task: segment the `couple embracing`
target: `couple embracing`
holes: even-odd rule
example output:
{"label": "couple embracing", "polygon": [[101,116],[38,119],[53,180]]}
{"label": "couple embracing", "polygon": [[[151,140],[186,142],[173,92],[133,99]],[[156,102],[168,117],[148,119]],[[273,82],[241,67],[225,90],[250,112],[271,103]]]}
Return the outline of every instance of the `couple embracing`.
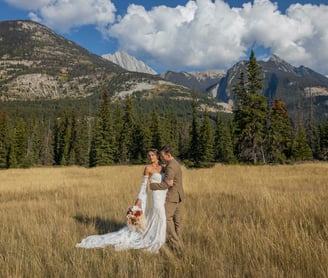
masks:
{"label": "couple embracing", "polygon": [[[172,150],[170,146],[164,146],[159,152],[155,149],[148,150],[148,155],[150,164],[145,167],[142,182],[135,203],[145,213],[146,221],[146,225],[142,231],[135,231],[126,226],[118,231],[102,235],[92,235],[82,240],[76,247],[85,248],[102,248],[108,246],[113,246],[115,250],[138,249],[143,249],[156,254],[166,242],[173,252],[180,253],[182,249],[181,231],[182,211],[182,203],[184,196],[181,167],[172,154]],[[151,209],[147,209],[148,183],[152,193]],[[161,165],[160,159],[165,163],[165,167]]]}

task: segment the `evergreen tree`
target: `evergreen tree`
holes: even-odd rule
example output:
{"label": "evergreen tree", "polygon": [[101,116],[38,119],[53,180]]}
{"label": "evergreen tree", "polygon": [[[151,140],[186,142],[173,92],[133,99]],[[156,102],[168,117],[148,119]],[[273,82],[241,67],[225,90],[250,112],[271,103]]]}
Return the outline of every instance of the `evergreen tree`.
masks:
{"label": "evergreen tree", "polygon": [[13,140],[11,141],[10,154],[10,158],[9,162],[10,168],[21,167],[26,167],[27,165],[27,133],[26,124],[24,120],[23,119],[19,119],[16,125],[13,136]]}
{"label": "evergreen tree", "polygon": [[319,148],[318,155],[320,159],[324,160],[328,160],[328,119],[326,119],[326,121],[322,124],[319,127]]}
{"label": "evergreen tree", "polygon": [[40,165],[41,163],[41,158],[40,160],[41,152],[41,148],[43,133],[42,135],[43,129],[43,125],[40,119],[39,121],[34,115],[28,125],[28,136],[27,157],[28,163],[30,166],[35,165]]}
{"label": "evergreen tree", "polygon": [[72,110],[69,117],[69,123],[70,131],[69,136],[67,139],[67,150],[66,165],[72,165],[76,164],[76,151],[78,123],[77,115],[75,110]]}
{"label": "evergreen tree", "polygon": [[82,166],[88,166],[89,164],[90,141],[90,129],[88,119],[85,117],[80,120],[77,123],[76,131],[76,135],[74,147],[75,153],[75,164]]}
{"label": "evergreen tree", "polygon": [[9,147],[8,158],[8,164],[7,162],[8,168],[17,168],[18,166],[16,156],[16,144],[12,141]]}
{"label": "evergreen tree", "polygon": [[120,157],[119,148],[120,144],[119,143],[123,128],[123,117],[122,108],[120,103],[116,102],[116,103],[113,115],[113,134],[114,142],[113,146],[114,162],[117,163],[120,161]]}
{"label": "evergreen tree", "polygon": [[268,152],[269,160],[272,162],[284,163],[291,155],[292,139],[292,129],[290,121],[288,116],[288,112],[284,102],[278,99],[272,103],[270,111],[270,121],[268,135]]}
{"label": "evergreen tree", "polygon": [[174,151],[175,149],[175,156],[180,156],[179,147],[178,149],[179,141],[179,135],[180,131],[179,126],[177,115],[171,111],[166,110],[165,113],[164,117],[165,121],[163,122],[164,126],[163,131],[164,129],[163,135],[165,144],[170,145]]}
{"label": "evergreen tree", "polygon": [[147,159],[147,152],[151,147],[151,132],[149,127],[148,120],[143,113],[144,112],[139,111],[139,115],[138,119],[136,119],[134,136],[134,152],[133,156],[135,163],[146,163]]}
{"label": "evergreen tree", "polygon": [[52,127],[52,123],[50,119],[49,119],[44,122],[45,124],[43,130],[43,135],[41,144],[40,155],[41,164],[44,165],[52,165],[55,163],[54,160],[54,153],[55,155],[54,146],[54,138],[53,131],[56,130]]}
{"label": "evergreen tree", "polygon": [[177,125],[178,133],[177,131],[178,137],[178,147],[177,147],[179,154],[180,159],[185,160],[185,159],[189,159],[191,158],[190,151],[191,142],[190,137],[190,133],[191,129],[189,120],[185,118],[183,118],[178,121],[178,127]]}
{"label": "evergreen tree", "polygon": [[189,158],[195,167],[199,167],[201,156],[201,151],[199,141],[200,141],[199,132],[198,116],[197,109],[197,101],[195,97],[193,97],[192,106],[192,117],[191,122],[190,137],[189,154]]}
{"label": "evergreen tree", "polygon": [[103,95],[102,103],[100,109],[98,117],[95,120],[95,124],[93,133],[93,137],[91,145],[90,154],[90,163],[89,163],[91,167],[98,166],[109,165],[114,163],[114,148],[113,150],[114,142],[114,137],[112,128],[111,115],[109,109],[109,101],[107,91]]}
{"label": "evergreen tree", "polygon": [[7,114],[3,112],[0,112],[0,168],[8,168],[8,159],[10,143],[9,130],[9,118]]}
{"label": "evergreen tree", "polygon": [[229,128],[224,122],[222,118],[218,115],[217,114],[216,122],[216,126],[214,140],[214,153],[215,161],[223,162],[227,162],[228,163],[233,161],[234,159],[233,150],[233,146],[230,129]]}
{"label": "evergreen tree", "polygon": [[151,114],[150,128],[151,132],[151,144],[152,148],[161,149],[161,148],[163,144],[162,137],[163,137],[162,132],[159,115],[158,114],[155,110],[154,108]]}
{"label": "evergreen tree", "polygon": [[234,86],[235,102],[234,112],[235,138],[237,138],[236,147],[237,155],[240,160],[251,162],[255,164],[261,160],[265,163],[264,142],[266,131],[266,127],[267,107],[266,100],[261,91],[264,87],[259,66],[258,65],[253,51],[252,50],[249,61],[247,64],[247,82],[245,82],[244,73],[241,73],[239,82]]}
{"label": "evergreen tree", "polygon": [[296,130],[296,135],[293,144],[292,149],[292,153],[294,160],[299,161],[309,160],[312,159],[312,152],[307,142],[305,133],[302,127],[299,127],[297,131]]}
{"label": "evergreen tree", "polygon": [[310,91],[309,93],[310,97],[305,101],[308,102],[308,117],[306,120],[305,125],[305,129],[307,141],[311,149],[314,156],[317,157],[318,155],[318,149],[319,145],[318,138],[318,131],[315,127],[314,120],[314,98],[310,87]]}
{"label": "evergreen tree", "polygon": [[123,119],[123,125],[119,139],[118,147],[119,153],[119,162],[122,163],[131,163],[133,159],[134,147],[134,142],[133,137],[135,129],[135,121],[133,109],[132,99],[128,96],[125,101],[125,105]]}
{"label": "evergreen tree", "polygon": [[54,159],[54,163],[55,165],[59,165],[61,160],[60,143],[60,135],[61,137],[60,130],[60,118],[56,118],[54,122],[53,130],[52,135],[53,133],[53,145]]}
{"label": "evergreen tree", "polygon": [[199,144],[200,152],[200,166],[211,166],[214,160],[214,152],[213,147],[214,143],[213,128],[208,115],[207,109],[205,109],[203,117],[202,124],[200,128]]}
{"label": "evergreen tree", "polygon": [[55,164],[58,165],[67,165],[69,159],[69,155],[71,139],[71,124],[67,111],[64,111],[62,115],[55,120],[54,130],[53,135],[54,133],[54,156]]}

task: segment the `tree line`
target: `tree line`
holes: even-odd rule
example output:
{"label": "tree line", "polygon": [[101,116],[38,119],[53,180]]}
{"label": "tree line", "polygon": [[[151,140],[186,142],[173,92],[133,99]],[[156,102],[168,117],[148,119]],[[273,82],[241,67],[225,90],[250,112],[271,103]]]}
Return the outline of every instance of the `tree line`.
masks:
{"label": "tree line", "polygon": [[263,86],[262,74],[252,50],[247,66],[246,72],[241,72],[238,83],[234,87],[234,105],[232,114],[214,114],[206,110],[200,111],[197,104],[197,99],[195,95],[191,103],[189,116],[182,116],[168,107],[163,113],[158,113],[154,106],[151,112],[146,113],[135,105],[133,98],[127,97],[123,102],[111,103],[108,93],[104,93],[97,115],[80,115],[76,109],[65,110],[55,117],[32,117],[28,119],[13,116],[5,112],[0,112],[0,168],[9,168],[58,165],[78,165],[88,167],[121,164],[143,164],[147,162],[147,149],[160,147],[165,144],[171,145],[177,158],[190,167],[208,167],[218,162],[227,163],[249,163],[253,164],[276,163],[289,163],[313,159],[328,160],[328,120],[318,125],[313,123],[305,128],[303,122],[291,123],[285,103],[279,99],[269,100],[262,94]]}

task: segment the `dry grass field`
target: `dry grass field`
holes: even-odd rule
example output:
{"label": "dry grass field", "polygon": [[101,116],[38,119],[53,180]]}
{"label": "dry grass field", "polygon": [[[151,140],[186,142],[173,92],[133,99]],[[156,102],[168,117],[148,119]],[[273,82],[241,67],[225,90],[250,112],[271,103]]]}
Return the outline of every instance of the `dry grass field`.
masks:
{"label": "dry grass field", "polygon": [[141,179],[143,166],[124,166],[102,167],[90,169],[76,167],[17,169],[0,171],[0,277],[185,277],[328,277],[328,164],[318,163],[281,166],[235,166],[217,165],[212,169],[183,170],[186,195],[184,215],[184,231],[183,238],[185,245],[183,256],[178,258],[164,252],[155,255],[139,250],[116,252],[111,248],[87,250],[75,248],[75,244],[88,235],[105,233],[115,231],[124,225],[126,209],[134,201]]}

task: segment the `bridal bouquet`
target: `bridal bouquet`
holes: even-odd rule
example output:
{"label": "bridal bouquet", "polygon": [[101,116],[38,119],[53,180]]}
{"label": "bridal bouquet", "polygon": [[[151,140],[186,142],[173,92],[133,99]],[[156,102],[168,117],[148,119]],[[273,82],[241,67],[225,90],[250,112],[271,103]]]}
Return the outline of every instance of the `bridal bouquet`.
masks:
{"label": "bridal bouquet", "polygon": [[129,207],[126,215],[127,219],[127,224],[130,230],[138,232],[142,232],[145,228],[146,224],[146,220],[144,215],[142,209],[135,205],[136,206],[133,206]]}

